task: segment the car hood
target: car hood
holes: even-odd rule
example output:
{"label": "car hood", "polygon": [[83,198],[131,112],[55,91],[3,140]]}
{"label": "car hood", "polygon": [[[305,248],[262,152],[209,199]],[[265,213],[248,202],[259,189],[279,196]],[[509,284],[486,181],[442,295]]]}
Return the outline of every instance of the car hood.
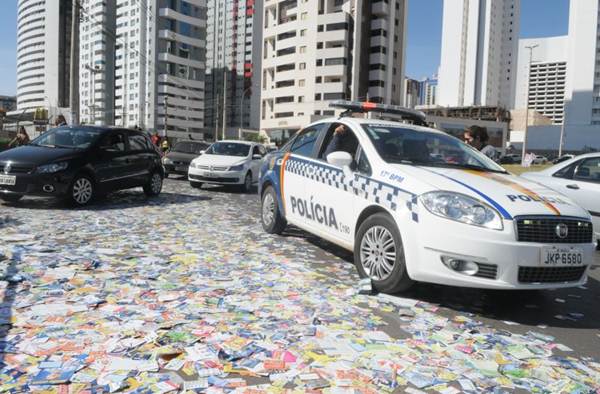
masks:
{"label": "car hood", "polygon": [[247,157],[233,156],[213,155],[205,154],[194,160],[194,164],[201,165],[224,166],[230,166],[240,164],[248,160]]}
{"label": "car hood", "polygon": [[459,192],[488,203],[496,209],[506,219],[510,219],[516,216],[527,215],[556,215],[589,218],[588,213],[567,197],[538,183],[514,175],[471,170],[427,167],[401,166],[404,173],[408,173],[413,177],[427,183],[431,191],[439,190]]}
{"label": "car hood", "polygon": [[172,151],[168,153],[166,157],[173,161],[183,162],[185,163],[189,163],[197,157],[200,155],[198,154],[192,153],[188,153]]}
{"label": "car hood", "polygon": [[0,153],[0,162],[8,162],[35,165],[40,165],[53,162],[70,159],[81,154],[81,150],[65,148],[55,148],[30,145],[23,146],[8,150]]}

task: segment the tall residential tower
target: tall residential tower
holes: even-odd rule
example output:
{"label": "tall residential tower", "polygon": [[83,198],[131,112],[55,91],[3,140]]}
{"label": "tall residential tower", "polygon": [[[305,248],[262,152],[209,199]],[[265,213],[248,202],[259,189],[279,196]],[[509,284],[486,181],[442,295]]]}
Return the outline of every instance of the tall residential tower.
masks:
{"label": "tall residential tower", "polygon": [[444,0],[441,63],[439,72],[438,105],[454,107],[467,106],[500,106],[508,109],[511,103],[517,63],[520,13],[520,0]]}
{"label": "tall residential tower", "polygon": [[402,105],[404,94],[404,71],[406,38],[406,0],[376,1],[344,0],[273,0],[265,2],[264,9],[262,57],[261,129],[268,131],[280,131],[293,132],[320,117],[333,115],[340,112],[329,108],[329,102],[340,99],[367,100],[390,104]]}

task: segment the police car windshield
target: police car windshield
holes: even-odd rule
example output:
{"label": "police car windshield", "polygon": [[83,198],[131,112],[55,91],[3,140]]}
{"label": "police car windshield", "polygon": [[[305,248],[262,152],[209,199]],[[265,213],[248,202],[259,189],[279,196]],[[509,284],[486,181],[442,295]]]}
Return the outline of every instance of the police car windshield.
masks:
{"label": "police car windshield", "polygon": [[250,145],[246,144],[235,143],[223,142],[214,143],[205,153],[209,155],[217,155],[232,156],[245,157],[249,155],[250,151]]}
{"label": "police car windshield", "polygon": [[366,124],[363,127],[379,154],[386,162],[412,165],[436,167],[450,167],[463,168],[505,173],[504,169],[475,149],[459,140],[446,134],[422,131],[388,125]]}

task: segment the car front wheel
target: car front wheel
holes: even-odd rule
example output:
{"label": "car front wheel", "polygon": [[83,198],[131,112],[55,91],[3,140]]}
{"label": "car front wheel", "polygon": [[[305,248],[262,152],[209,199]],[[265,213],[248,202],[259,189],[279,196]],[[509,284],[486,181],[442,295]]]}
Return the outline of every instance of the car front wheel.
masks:
{"label": "car front wheel", "polygon": [[252,178],[252,173],[250,172],[248,172],[245,177],[244,179],[244,183],[242,184],[241,188],[243,192],[247,193],[251,192],[253,183]]}
{"label": "car front wheel", "polygon": [[77,206],[84,206],[90,203],[95,195],[95,188],[93,180],[89,176],[84,174],[81,174],[76,176],[71,185],[69,191],[69,199],[71,203]]}
{"label": "car front wheel", "polygon": [[287,225],[286,221],[280,211],[277,201],[277,197],[274,189],[272,186],[268,186],[264,191],[261,202],[261,220],[263,228],[267,233],[274,234],[281,234]]}
{"label": "car front wheel", "polygon": [[190,181],[190,186],[193,188],[197,189],[201,189],[203,184],[200,182],[198,182]]}
{"label": "car front wheel", "polygon": [[162,189],[163,183],[163,179],[160,173],[155,171],[151,176],[147,184],[143,186],[144,193],[148,196],[155,196],[159,195]]}
{"label": "car front wheel", "polygon": [[382,213],[377,213],[366,219],[360,226],[355,238],[354,259],[359,275],[363,278],[371,278],[372,284],[375,290],[386,293],[396,293],[409,289],[414,283],[407,274],[405,258],[401,236],[394,221],[389,215]]}

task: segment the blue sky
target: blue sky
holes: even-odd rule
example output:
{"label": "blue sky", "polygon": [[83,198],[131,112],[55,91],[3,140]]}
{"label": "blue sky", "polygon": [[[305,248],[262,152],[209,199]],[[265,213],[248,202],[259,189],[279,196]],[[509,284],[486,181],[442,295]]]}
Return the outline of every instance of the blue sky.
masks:
{"label": "blue sky", "polygon": [[[442,0],[409,0],[408,40],[406,73],[408,77],[417,78],[428,76],[436,73],[440,57],[442,9]],[[522,8],[521,31],[521,37],[525,38],[558,35],[566,34],[568,29],[568,0],[521,0]],[[5,94],[12,95],[16,94],[16,6],[17,0],[0,0],[0,95]]]}

